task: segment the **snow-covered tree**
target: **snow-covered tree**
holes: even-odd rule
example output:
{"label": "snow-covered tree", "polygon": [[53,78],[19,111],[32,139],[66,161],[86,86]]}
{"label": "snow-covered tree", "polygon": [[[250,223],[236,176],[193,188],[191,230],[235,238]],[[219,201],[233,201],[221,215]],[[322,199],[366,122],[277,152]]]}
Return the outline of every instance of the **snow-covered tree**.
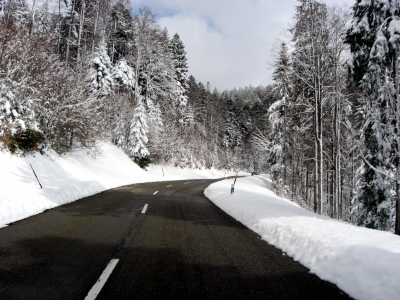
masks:
{"label": "snow-covered tree", "polygon": [[114,130],[114,142],[117,147],[120,148],[124,149],[126,145],[126,136],[124,120],[121,116],[120,118],[118,118],[116,126]]}
{"label": "snow-covered tree", "polygon": [[138,159],[143,158],[149,156],[149,152],[146,146],[148,142],[148,128],[146,118],[146,114],[145,109],[141,101],[139,101],[134,111],[130,126],[130,130],[128,138],[127,153],[133,158],[137,157]]}
{"label": "snow-covered tree", "polygon": [[126,89],[129,91],[133,92],[135,85],[136,80],[135,77],[135,72],[133,68],[127,64],[126,60],[124,59],[120,59],[122,60],[117,61],[116,65],[113,67],[111,75],[113,79],[114,84],[120,88],[122,89]]}
{"label": "snow-covered tree", "polygon": [[188,79],[187,74],[188,68],[185,47],[178,34],[176,34],[172,37],[170,49],[171,49],[172,57],[174,61],[176,78],[177,82],[177,96],[179,100],[178,104],[179,108],[183,110],[186,105],[187,101],[187,97],[186,92],[188,88]]}
{"label": "snow-covered tree", "polygon": [[273,73],[273,79],[275,80],[274,89],[277,100],[269,107],[269,121],[271,125],[272,133],[271,131],[270,155],[268,160],[271,165],[271,170],[274,180],[278,181],[283,178],[284,185],[286,182],[286,164],[285,160],[287,151],[287,144],[289,144],[289,134],[286,133],[286,129],[288,121],[287,118],[288,102],[292,94],[291,71],[290,59],[286,43],[282,42],[280,46],[278,56],[275,65],[275,69]]}
{"label": "snow-covered tree", "polygon": [[194,120],[194,113],[193,108],[191,104],[187,104],[186,108],[185,106],[183,121],[186,126],[189,126],[193,124]]}
{"label": "snow-covered tree", "polygon": [[27,129],[38,130],[33,107],[33,100],[29,99],[18,99],[12,92],[4,83],[0,83],[0,122],[1,126],[0,131],[0,136],[9,135],[14,135]]}
{"label": "snow-covered tree", "polygon": [[129,54],[133,45],[133,35],[132,16],[129,11],[120,0],[111,9],[110,35],[108,42],[109,43],[111,60],[114,62],[122,59]]}
{"label": "snow-covered tree", "polygon": [[34,21],[32,25],[32,31],[35,35],[43,38],[50,39],[51,36],[52,38],[53,33],[51,32],[52,28],[52,16],[49,10],[49,4],[48,0],[44,1],[35,14],[35,16]]}
{"label": "snow-covered tree", "polygon": [[[112,75],[112,69],[113,67],[110,59],[107,53],[105,43],[102,42],[97,48],[90,62],[90,67],[88,71],[88,76],[89,90],[93,93],[100,95],[110,95],[113,91],[114,83]],[[121,75],[122,71],[118,73]],[[127,78],[128,80],[131,78]]]}
{"label": "snow-covered tree", "polygon": [[[365,149],[361,154],[363,162],[358,170],[357,195],[353,202],[352,221],[359,225],[382,230],[393,228],[393,217],[392,209],[395,205],[394,194],[397,202],[397,218],[399,214],[399,138],[400,84],[399,75],[400,43],[400,1],[396,0],[381,1],[377,0],[364,1],[358,0],[353,7],[353,20],[346,38],[351,47],[352,57],[350,64],[354,84],[360,86],[366,94],[360,108],[363,113],[364,118],[362,126]],[[396,217],[396,233],[400,234],[400,224]]]}
{"label": "snow-covered tree", "polygon": [[28,25],[30,21],[30,15],[28,7],[25,0],[3,0],[0,11],[3,15],[7,25],[11,24],[21,30],[25,29],[26,31]]}

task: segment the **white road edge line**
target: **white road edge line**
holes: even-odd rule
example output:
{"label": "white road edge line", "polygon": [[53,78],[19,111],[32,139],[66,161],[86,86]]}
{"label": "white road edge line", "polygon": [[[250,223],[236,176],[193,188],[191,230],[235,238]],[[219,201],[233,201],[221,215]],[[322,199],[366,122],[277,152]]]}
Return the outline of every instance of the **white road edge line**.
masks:
{"label": "white road edge line", "polygon": [[144,214],[146,211],[148,207],[148,204],[144,204],[146,205],[144,206],[142,212],[140,213]]}
{"label": "white road edge line", "polygon": [[96,299],[102,288],[105,284],[107,280],[117,264],[119,260],[120,259],[112,259],[105,269],[102,274],[98,280],[89,292],[87,296],[86,295],[85,300],[92,300]]}
{"label": "white road edge line", "polygon": [[157,191],[152,194],[154,195],[158,193],[159,192]]}

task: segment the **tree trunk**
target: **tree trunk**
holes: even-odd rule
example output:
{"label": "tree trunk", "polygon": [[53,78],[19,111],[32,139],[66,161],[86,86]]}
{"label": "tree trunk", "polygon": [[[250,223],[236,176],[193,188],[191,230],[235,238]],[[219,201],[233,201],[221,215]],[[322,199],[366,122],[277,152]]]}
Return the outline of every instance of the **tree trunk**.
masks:
{"label": "tree trunk", "polygon": [[395,117],[395,124],[394,128],[395,138],[395,155],[396,179],[396,186],[395,205],[396,209],[395,210],[395,231],[394,229],[396,235],[400,235],[400,136],[399,138],[400,132],[400,84],[398,60],[397,57],[394,60],[394,64],[395,76],[394,81],[396,90],[394,107]]}
{"label": "tree trunk", "polygon": [[84,22],[86,5],[85,6],[85,1],[82,1],[81,11],[80,13],[79,24],[78,37],[77,54],[77,65],[79,65],[80,59],[80,48],[82,36]]}
{"label": "tree trunk", "polygon": [[67,44],[66,57],[66,64],[68,67],[69,63],[70,47],[70,42],[72,30],[73,22],[74,18],[73,17],[74,0],[72,0],[71,7],[71,18],[69,27],[68,36]]}

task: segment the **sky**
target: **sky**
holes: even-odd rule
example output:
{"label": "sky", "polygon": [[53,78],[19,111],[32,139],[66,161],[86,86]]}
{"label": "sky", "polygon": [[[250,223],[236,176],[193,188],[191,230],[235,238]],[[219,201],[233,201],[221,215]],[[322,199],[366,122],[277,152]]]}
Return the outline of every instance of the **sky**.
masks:
{"label": "sky", "polygon": [[[273,83],[271,63],[273,63],[272,49],[277,43],[277,39],[282,38],[292,22],[296,4],[300,3],[296,0],[131,0],[133,13],[142,6],[150,7],[157,16],[159,25],[167,28],[171,37],[176,33],[178,33],[186,49],[189,68],[189,74],[205,84],[209,81],[213,90],[215,86],[219,91],[248,86],[267,85]],[[350,7],[356,0],[324,0],[327,5],[346,5]]]}

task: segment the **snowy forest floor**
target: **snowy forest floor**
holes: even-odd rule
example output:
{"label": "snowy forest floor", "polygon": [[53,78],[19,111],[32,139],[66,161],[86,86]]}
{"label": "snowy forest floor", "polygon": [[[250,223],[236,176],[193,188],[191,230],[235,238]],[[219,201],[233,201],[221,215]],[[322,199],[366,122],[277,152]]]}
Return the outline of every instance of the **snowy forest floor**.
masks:
{"label": "snowy forest floor", "polygon": [[209,186],[205,191],[205,195],[219,207],[227,213],[261,236],[264,240],[282,250],[284,255],[288,255],[308,268],[320,278],[335,284],[353,298],[358,299],[398,299],[400,294],[400,286],[398,282],[400,275],[400,237],[388,232],[384,232],[355,226],[351,224],[315,214],[302,208],[290,201],[279,197],[269,189],[269,176],[258,176],[239,178],[236,183],[234,195],[227,193],[233,180],[220,181]]}

